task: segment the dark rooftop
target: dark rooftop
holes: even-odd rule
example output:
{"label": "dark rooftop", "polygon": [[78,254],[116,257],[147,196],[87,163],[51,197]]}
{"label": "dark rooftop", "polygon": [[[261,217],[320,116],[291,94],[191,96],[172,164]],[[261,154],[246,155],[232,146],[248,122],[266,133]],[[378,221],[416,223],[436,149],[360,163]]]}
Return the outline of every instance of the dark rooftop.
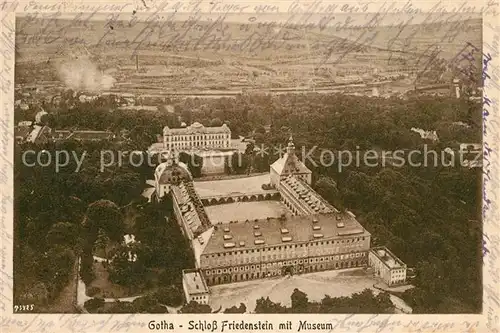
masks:
{"label": "dark rooftop", "polygon": [[[233,223],[217,226],[212,235],[203,253],[203,254],[233,251],[236,248],[245,249],[278,245],[286,242],[286,244],[303,243],[315,240],[330,239],[337,239],[349,237],[369,236],[370,235],[359,223],[355,218],[346,213],[330,213],[305,216],[296,216],[288,217],[284,220],[277,218],[272,218],[255,221]],[[235,246],[227,247],[224,246],[228,241],[224,239],[224,234],[233,236],[230,241]],[[342,228],[338,222],[343,222],[344,226]],[[258,224],[258,230],[254,228]]]}

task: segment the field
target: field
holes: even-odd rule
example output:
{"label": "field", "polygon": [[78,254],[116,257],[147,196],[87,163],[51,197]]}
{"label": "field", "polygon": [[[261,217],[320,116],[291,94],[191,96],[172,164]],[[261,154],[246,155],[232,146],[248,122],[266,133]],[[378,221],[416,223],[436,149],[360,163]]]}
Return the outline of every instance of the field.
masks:
{"label": "field", "polygon": [[[390,77],[395,73],[412,76],[421,71],[444,70],[441,62],[450,63],[469,41],[472,45],[481,45],[481,22],[477,19],[459,22],[443,20],[438,23],[434,20],[415,25],[410,19],[398,26],[360,26],[358,15],[351,23],[344,16],[342,28],[337,25],[342,22],[332,22],[330,26],[322,26],[318,23],[325,17],[319,17],[306,28],[301,18],[280,17],[267,19],[263,16],[251,25],[244,17],[216,17],[178,18],[168,22],[117,21],[113,22],[94,20],[79,22],[68,20],[47,20],[18,18],[16,41],[18,74],[29,73],[42,80],[61,81],[60,66],[74,60],[86,57],[107,75],[113,78],[114,83],[101,90],[117,93],[132,93],[157,97],[214,94],[218,96],[229,96],[247,91],[265,92],[295,89],[328,89],[332,91],[346,84],[377,82],[388,78],[409,90],[413,82]],[[43,34],[39,32],[41,26],[46,28]],[[433,73],[434,80],[440,75]]]}

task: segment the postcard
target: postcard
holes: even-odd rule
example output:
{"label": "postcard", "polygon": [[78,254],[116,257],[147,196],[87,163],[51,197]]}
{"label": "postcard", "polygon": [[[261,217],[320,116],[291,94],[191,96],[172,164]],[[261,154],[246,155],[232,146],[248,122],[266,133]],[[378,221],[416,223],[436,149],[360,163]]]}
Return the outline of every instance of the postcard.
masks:
{"label": "postcard", "polygon": [[500,332],[499,234],[498,191],[499,187],[499,47],[498,2],[384,1],[165,1],[142,0],[133,2],[11,1],[2,2],[1,139],[1,332],[10,332],[358,332]]}

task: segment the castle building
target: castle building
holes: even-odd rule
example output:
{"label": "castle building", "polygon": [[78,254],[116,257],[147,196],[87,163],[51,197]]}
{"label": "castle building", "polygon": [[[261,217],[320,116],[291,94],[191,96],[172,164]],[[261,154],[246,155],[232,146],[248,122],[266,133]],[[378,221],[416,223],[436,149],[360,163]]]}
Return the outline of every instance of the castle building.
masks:
{"label": "castle building", "polygon": [[384,282],[389,286],[404,284],[406,281],[406,276],[407,266],[397,257],[389,250],[385,247],[375,247],[370,250],[368,257],[369,265],[374,268],[375,274],[376,276],[381,277]]}
{"label": "castle building", "polygon": [[200,304],[209,304],[209,290],[206,284],[205,280],[197,270],[190,270],[183,270],[182,274],[183,276],[182,283],[183,281],[183,289],[187,303],[194,301]]}
{"label": "castle building", "polygon": [[[292,138],[290,138],[286,154],[271,166],[270,179],[275,188],[275,193],[288,212],[278,217],[273,217],[217,224],[209,219],[200,197],[195,189],[189,171],[176,160],[174,153],[172,161],[159,165],[155,173],[157,196],[160,198],[168,193],[172,196],[174,215],[184,234],[189,241],[195,257],[196,271],[207,286],[269,277],[288,274],[298,274],[319,271],[372,266],[376,267],[377,274],[391,283],[399,283],[405,279],[401,277],[402,262],[397,258],[393,260],[401,265],[387,268],[392,261],[379,258],[379,252],[370,252],[371,235],[356,219],[351,212],[340,212],[311,188],[311,171],[297,158]],[[199,291],[195,288],[186,288],[193,283],[186,283],[185,292],[187,300]],[[258,196],[249,193],[247,199]],[[192,279],[183,275],[183,279]]]}
{"label": "castle building", "polygon": [[290,175],[294,175],[296,178],[300,179],[310,185],[312,181],[312,173],[296,155],[295,148],[292,137],[290,137],[287,148],[285,154],[271,165],[270,170],[270,177],[271,183],[275,188],[279,188],[282,179],[283,179]]}
{"label": "castle building", "polygon": [[212,233],[205,242],[200,258],[200,269],[208,285],[249,280],[287,274],[296,274],[327,270],[368,266],[368,253],[370,246],[370,235],[352,216],[345,214],[334,213],[308,216],[277,218],[221,225],[214,228]]}
{"label": "castle building", "polygon": [[165,149],[187,150],[205,148],[230,148],[231,136],[231,132],[228,126],[225,124],[219,127],[204,127],[200,122],[196,122],[189,126],[182,128],[174,128],[164,127],[163,132],[163,141]]}

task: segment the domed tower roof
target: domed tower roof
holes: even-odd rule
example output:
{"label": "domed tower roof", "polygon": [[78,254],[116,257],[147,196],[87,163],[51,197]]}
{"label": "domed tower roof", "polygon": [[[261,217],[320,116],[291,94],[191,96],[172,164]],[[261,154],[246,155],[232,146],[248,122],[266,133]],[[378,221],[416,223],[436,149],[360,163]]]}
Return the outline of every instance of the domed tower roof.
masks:
{"label": "domed tower roof", "polygon": [[177,184],[181,181],[186,180],[192,180],[192,176],[186,164],[178,161],[178,158],[176,158],[176,152],[172,151],[167,161],[160,164],[156,167],[155,172],[155,179],[157,183],[162,184]]}
{"label": "domed tower roof", "polygon": [[155,173],[155,177],[156,181],[160,184],[177,184],[184,180],[192,180],[192,176],[187,167],[184,163],[180,162],[177,164],[169,164],[169,162],[164,162],[157,166]]}

